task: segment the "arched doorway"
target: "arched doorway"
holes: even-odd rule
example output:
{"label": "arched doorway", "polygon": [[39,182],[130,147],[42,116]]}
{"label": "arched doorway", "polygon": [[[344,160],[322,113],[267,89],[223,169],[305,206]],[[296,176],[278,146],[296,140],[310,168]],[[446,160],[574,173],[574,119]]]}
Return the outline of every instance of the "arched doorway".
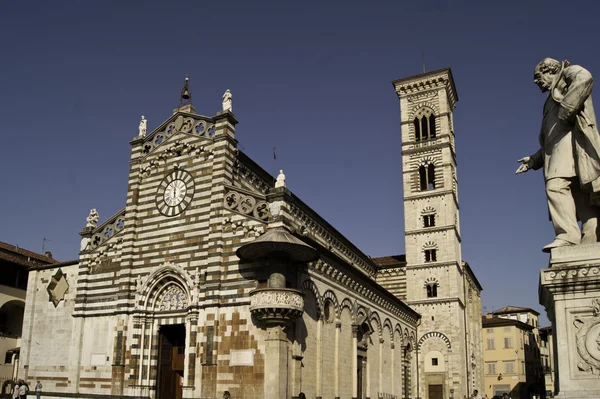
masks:
{"label": "arched doorway", "polygon": [[22,327],[25,302],[18,300],[12,300],[3,304],[0,308],[0,336],[7,338],[20,338],[22,333]]}
{"label": "arched doorway", "polygon": [[[189,368],[186,360],[189,356],[189,339],[192,327],[190,323],[192,296],[190,287],[193,283],[188,273],[178,265],[166,264],[142,281],[138,280],[138,289],[139,299],[136,317],[143,321],[139,324],[140,342],[140,356],[139,369],[137,376],[140,385],[156,392],[156,399],[181,399],[184,386],[189,385]],[[152,347],[158,350],[153,352]]]}

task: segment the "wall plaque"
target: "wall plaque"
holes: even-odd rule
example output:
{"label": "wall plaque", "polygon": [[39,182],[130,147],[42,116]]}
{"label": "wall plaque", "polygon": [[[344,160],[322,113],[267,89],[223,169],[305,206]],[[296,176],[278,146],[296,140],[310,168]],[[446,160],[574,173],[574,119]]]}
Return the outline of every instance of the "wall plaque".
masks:
{"label": "wall plaque", "polygon": [[254,357],[255,349],[246,349],[244,350],[230,350],[230,366],[254,366]]}

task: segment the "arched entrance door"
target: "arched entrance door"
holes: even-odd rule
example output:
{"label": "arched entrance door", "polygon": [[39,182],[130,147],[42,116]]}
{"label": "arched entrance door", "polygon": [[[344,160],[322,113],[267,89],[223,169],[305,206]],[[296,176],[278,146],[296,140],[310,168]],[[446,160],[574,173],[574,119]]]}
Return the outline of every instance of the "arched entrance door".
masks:
{"label": "arched entrance door", "polygon": [[190,377],[190,368],[194,371],[194,365],[188,365],[189,351],[190,345],[195,346],[195,339],[190,340],[191,320],[195,317],[191,309],[192,301],[192,280],[188,273],[178,265],[166,264],[144,279],[138,278],[138,317],[145,321],[139,324],[140,332],[140,361],[137,377],[141,387],[156,392],[156,399],[182,399],[183,386],[189,386],[193,384],[193,375]]}
{"label": "arched entrance door", "polygon": [[182,388],[184,384],[185,342],[186,333],[184,324],[175,324],[171,325],[161,325],[159,331],[158,377],[158,399],[182,399]]}

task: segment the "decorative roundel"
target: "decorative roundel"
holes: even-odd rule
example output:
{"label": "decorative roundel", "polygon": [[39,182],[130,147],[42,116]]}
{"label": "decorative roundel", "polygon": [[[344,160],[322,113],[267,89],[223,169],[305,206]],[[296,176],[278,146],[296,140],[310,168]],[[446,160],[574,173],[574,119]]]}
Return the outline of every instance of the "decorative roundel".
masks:
{"label": "decorative roundel", "polygon": [[187,172],[183,170],[177,170],[163,179],[158,188],[156,196],[156,201],[157,207],[161,214],[168,216],[174,216],[179,214],[185,210],[191,202],[194,194],[194,181],[191,175]]}

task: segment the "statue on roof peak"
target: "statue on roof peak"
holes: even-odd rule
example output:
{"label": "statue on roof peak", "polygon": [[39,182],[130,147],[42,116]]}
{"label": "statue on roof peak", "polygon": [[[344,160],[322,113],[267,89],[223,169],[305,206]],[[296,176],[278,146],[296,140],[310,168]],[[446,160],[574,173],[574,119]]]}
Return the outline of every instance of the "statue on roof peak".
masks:
{"label": "statue on roof peak", "polygon": [[282,187],[286,187],[285,176],[282,169],[276,179],[275,188]]}
{"label": "statue on roof peak", "polygon": [[224,111],[232,112],[232,95],[230,89],[227,89],[225,93],[223,94],[222,109]]}
{"label": "statue on roof peak", "polygon": [[144,137],[146,136],[147,126],[147,121],[143,115],[142,114],[141,119],[139,126],[139,136]]}

